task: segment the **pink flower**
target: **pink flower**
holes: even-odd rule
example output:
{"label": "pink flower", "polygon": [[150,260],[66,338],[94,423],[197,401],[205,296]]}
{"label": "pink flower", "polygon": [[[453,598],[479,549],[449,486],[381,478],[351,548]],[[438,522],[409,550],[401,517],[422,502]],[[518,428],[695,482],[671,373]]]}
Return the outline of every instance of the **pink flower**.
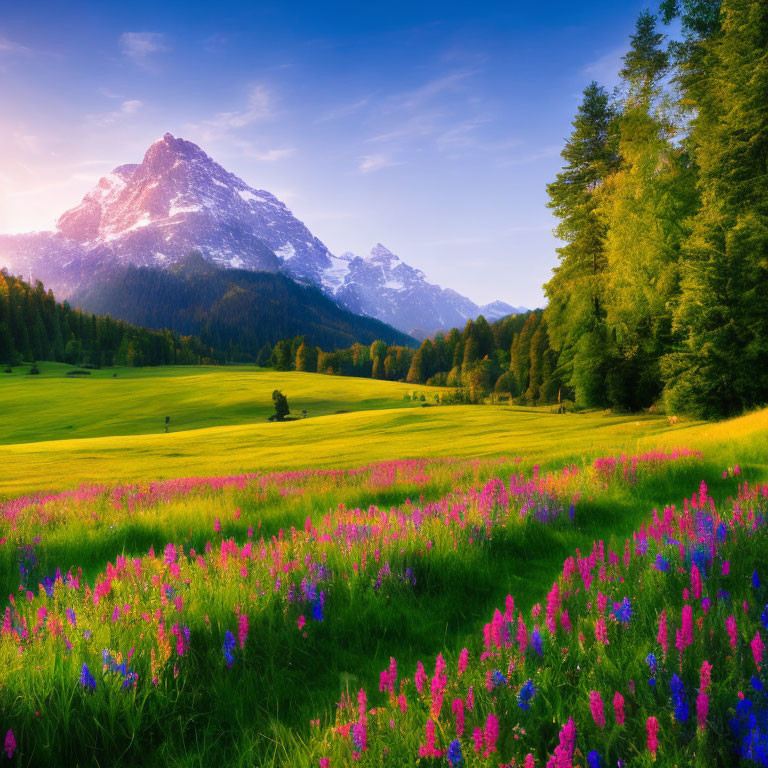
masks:
{"label": "pink flower", "polygon": [[609,644],[607,633],[607,629],[603,618],[602,616],[597,619],[595,626],[595,637],[597,642],[605,645]]}
{"label": "pink flower", "polygon": [[499,733],[499,724],[497,716],[489,712],[484,729],[484,736],[485,750],[484,754],[487,758],[492,752],[496,751],[496,744]]}
{"label": "pink flower", "polygon": [[464,711],[464,701],[460,698],[456,698],[452,703],[452,712],[455,718],[456,730],[457,736],[461,737],[463,735],[465,722]]}
{"label": "pink flower", "polygon": [[598,591],[597,602],[597,609],[599,614],[604,614],[606,610],[607,606],[608,599],[607,595],[605,595]]}
{"label": "pink flower", "polygon": [[520,612],[518,620],[517,633],[517,640],[520,654],[524,655],[527,647],[528,637],[527,628]]}
{"label": "pink flower", "polygon": [[426,745],[420,745],[418,753],[420,757],[439,757],[443,755],[443,751],[437,749],[435,743],[435,725],[434,721],[430,719],[427,722],[425,730],[426,732]]}
{"label": "pink flower", "polygon": [[530,752],[525,756],[524,768],[535,768],[535,761],[533,756]]}
{"label": "pink flower", "polygon": [[12,730],[8,730],[5,739],[4,746],[4,750],[8,758],[11,759],[17,747],[17,744]]}
{"label": "pink flower", "polygon": [[663,655],[666,656],[668,649],[667,623],[666,620],[666,611],[663,609],[659,617],[658,627],[657,642],[661,645],[662,649]]}
{"label": "pink flower", "polygon": [[651,715],[647,720],[646,724],[647,736],[647,748],[654,756],[658,748],[658,737],[657,737],[659,726],[657,719]]}
{"label": "pink flower", "polygon": [[467,668],[468,660],[468,651],[465,647],[459,654],[458,665],[458,675],[461,676]]}
{"label": "pink flower", "polygon": [[571,627],[568,610],[564,610],[560,617],[560,621],[563,628],[566,632],[571,633]]}
{"label": "pink flower", "polygon": [[303,629],[306,623],[306,619],[304,615],[300,615],[298,619],[297,624],[299,630]]}
{"label": "pink flower", "polygon": [[505,603],[505,613],[504,617],[507,622],[512,622],[514,619],[514,600],[511,595],[507,595]]}
{"label": "pink flower", "polygon": [[482,748],[483,742],[483,732],[481,728],[476,727],[473,732],[472,736],[474,745],[474,750],[476,754],[479,754]]}
{"label": "pink flower", "polygon": [[711,683],[711,675],[712,665],[708,661],[704,660],[700,670],[700,692],[705,693]]}
{"label": "pink flower", "polygon": [[726,619],[725,625],[729,638],[732,648],[736,648],[737,644],[738,636],[736,621],[734,616],[730,614]]}
{"label": "pink flower", "polygon": [[724,561],[722,565],[722,569],[721,571],[723,576],[725,576],[729,575],[730,569],[730,562],[728,561]]}
{"label": "pink flower", "polygon": [[613,700],[613,705],[615,712],[615,720],[618,725],[623,725],[625,721],[624,702],[623,696],[616,690]]}
{"label": "pink flower", "polygon": [[709,698],[707,694],[702,691],[698,696],[696,702],[697,719],[698,727],[703,731],[706,727],[706,721],[708,712]]}
{"label": "pink flower", "polygon": [[238,633],[239,647],[243,650],[247,639],[249,628],[248,618],[246,614],[241,614],[238,618]]}
{"label": "pink flower", "polygon": [[219,518],[216,518],[214,522],[214,530],[217,534],[221,532],[221,523]]}
{"label": "pink flower", "polygon": [[474,693],[473,686],[470,686],[468,689],[466,701],[467,709],[472,710],[474,707]]}
{"label": "pink flower", "polygon": [[419,661],[417,663],[417,667],[414,679],[415,685],[420,695],[423,691],[423,688],[427,678],[423,664]]}
{"label": "pink flower", "polygon": [[764,643],[761,638],[758,631],[750,643],[755,663],[759,670],[762,663],[765,647]]}
{"label": "pink flower", "polygon": [[330,758],[326,757],[324,757],[319,759],[319,768],[330,768]]}
{"label": "pink flower", "polygon": [[602,729],[605,727],[605,718],[603,701],[599,692],[592,690],[590,693],[590,707],[593,718],[598,727]]}
{"label": "pink flower", "polygon": [[691,587],[694,599],[700,599],[702,592],[702,582],[700,572],[696,564],[693,564],[691,570]]}
{"label": "pink flower", "polygon": [[398,697],[397,702],[400,709],[403,713],[407,711],[408,706],[407,704],[407,700],[405,695],[401,693]]}

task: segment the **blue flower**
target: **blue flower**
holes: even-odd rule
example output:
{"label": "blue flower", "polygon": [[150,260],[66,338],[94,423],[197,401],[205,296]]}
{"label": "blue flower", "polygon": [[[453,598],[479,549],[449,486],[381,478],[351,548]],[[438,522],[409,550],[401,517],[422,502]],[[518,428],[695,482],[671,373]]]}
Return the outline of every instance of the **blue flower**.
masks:
{"label": "blue flower", "polygon": [[447,754],[447,758],[451,767],[454,768],[458,768],[464,765],[464,760],[461,748],[461,745],[458,738],[450,743]]}
{"label": "blue flower", "polygon": [[79,681],[80,685],[87,690],[95,690],[96,686],[96,681],[94,677],[90,672],[86,663],[83,663],[81,674]]}
{"label": "blue flower", "polygon": [[672,693],[674,716],[677,721],[682,723],[687,722],[689,714],[689,708],[687,698],[685,694],[684,685],[676,673],[670,681],[670,686]]}
{"label": "blue flower", "polygon": [[530,709],[530,702],[536,693],[536,689],[532,680],[530,678],[522,687],[518,694],[518,703],[520,708],[526,710]]}
{"label": "blue flower", "polygon": [[717,528],[716,534],[718,539],[722,542],[726,541],[727,531],[727,527],[722,521]]}
{"label": "blue flower", "polygon": [[531,637],[531,644],[534,649],[539,656],[543,655],[543,641],[538,626],[535,626],[532,632]]}
{"label": "blue flower", "polygon": [[649,653],[646,658],[646,662],[649,666],[652,674],[655,675],[657,666],[657,659],[653,653]]}
{"label": "blue flower", "polygon": [[322,592],[321,597],[315,600],[312,605],[312,616],[315,621],[323,621],[324,618],[323,609]]}
{"label": "blue flower", "polygon": [[665,559],[661,553],[658,553],[656,559],[654,566],[656,570],[661,572],[665,572],[669,571],[670,567],[670,563]]}
{"label": "blue flower", "polygon": [[752,675],[750,682],[752,686],[755,691],[760,692],[764,690],[763,682],[758,678]]}
{"label": "blue flower", "polygon": [[752,576],[752,588],[756,590],[760,589],[760,579],[757,570],[754,570]]}
{"label": "blue flower", "polygon": [[613,603],[613,613],[615,618],[623,623],[628,624],[632,615],[632,608],[630,599],[628,597],[624,597],[622,603]]}
{"label": "blue flower", "polygon": [[602,761],[600,755],[596,750],[592,750],[587,756],[589,768],[598,768],[602,765]]}
{"label": "blue flower", "polygon": [[503,685],[507,683],[507,679],[499,670],[495,670],[492,674],[492,680],[494,687],[499,687],[497,686]]}
{"label": "blue flower", "polygon": [[761,615],[761,621],[767,632],[768,630],[768,605],[766,605]]}
{"label": "blue flower", "polygon": [[225,634],[225,639],[222,648],[225,659],[228,667],[231,667],[234,662],[234,652],[236,641],[232,632],[228,630]]}

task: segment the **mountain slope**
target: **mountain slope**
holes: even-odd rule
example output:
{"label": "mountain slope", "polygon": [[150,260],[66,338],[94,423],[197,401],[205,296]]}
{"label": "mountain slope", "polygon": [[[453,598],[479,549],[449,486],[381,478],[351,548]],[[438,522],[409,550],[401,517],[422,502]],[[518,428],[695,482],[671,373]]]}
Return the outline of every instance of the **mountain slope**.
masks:
{"label": "mountain slope", "polygon": [[207,345],[226,351],[242,359],[253,359],[262,344],[304,334],[310,342],[326,349],[349,346],[356,341],[369,344],[378,338],[392,344],[414,346],[413,339],[375,319],[356,315],[340,307],[314,287],[300,285],[283,275],[237,269],[222,269],[208,263],[198,254],[182,260],[170,269],[130,266],[111,271],[73,295],[72,303],[94,312],[108,312],[121,319],[150,328],[170,328],[180,333],[198,335]]}
{"label": "mountain slope", "polygon": [[[273,194],[252,187],[214,161],[197,145],[168,133],[149,147],[140,164],[119,165],[75,206],[58,219],[55,231],[12,236],[0,234],[0,265],[45,281],[62,297],[93,287],[94,280],[125,266],[168,269],[194,251],[211,263],[223,267],[273,273],[281,271],[299,283],[316,286],[348,309],[388,322],[403,331],[416,326],[428,328],[459,325],[484,311],[469,299],[427,282],[423,273],[406,264],[380,244],[364,259],[348,253],[337,257]],[[511,306],[496,301],[490,319],[515,311]]]}

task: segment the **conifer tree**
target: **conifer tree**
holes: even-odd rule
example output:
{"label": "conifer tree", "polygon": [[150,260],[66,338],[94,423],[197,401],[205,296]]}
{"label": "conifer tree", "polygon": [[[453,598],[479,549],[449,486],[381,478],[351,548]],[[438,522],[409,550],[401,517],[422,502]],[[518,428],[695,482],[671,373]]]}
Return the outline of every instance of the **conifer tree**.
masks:
{"label": "conifer tree", "polygon": [[593,81],[584,91],[584,97],[573,123],[573,130],[562,152],[565,166],[554,182],[549,185],[550,206],[561,221],[556,230],[558,237],[566,244],[557,250],[560,261],[545,289],[549,302],[547,317],[553,347],[560,352],[562,363],[568,366],[577,401],[583,405],[598,405],[604,402],[609,353],[605,328],[605,283],[606,259],[604,248],[605,226],[597,212],[600,187],[617,166],[614,132],[615,111],[605,90]]}

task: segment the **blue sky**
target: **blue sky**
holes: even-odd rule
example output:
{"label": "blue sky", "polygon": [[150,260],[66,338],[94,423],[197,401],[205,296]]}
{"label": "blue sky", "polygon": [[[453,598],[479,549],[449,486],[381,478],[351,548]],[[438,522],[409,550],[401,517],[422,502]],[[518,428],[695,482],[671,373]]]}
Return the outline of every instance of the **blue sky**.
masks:
{"label": "blue sky", "polygon": [[556,261],[553,217],[546,207],[546,186],[560,167],[559,151],[585,85],[593,78],[611,87],[638,12],[648,5],[640,0],[549,1],[545,3],[419,2],[125,2],[0,2],[0,233],[49,228],[59,213],[76,204],[100,176],[120,164],[139,161],[147,146],[167,131],[199,143],[211,156],[253,186],[271,190],[335,252],[364,252],[380,241],[438,283],[483,302],[495,299],[531,306],[543,304],[542,287]]}

